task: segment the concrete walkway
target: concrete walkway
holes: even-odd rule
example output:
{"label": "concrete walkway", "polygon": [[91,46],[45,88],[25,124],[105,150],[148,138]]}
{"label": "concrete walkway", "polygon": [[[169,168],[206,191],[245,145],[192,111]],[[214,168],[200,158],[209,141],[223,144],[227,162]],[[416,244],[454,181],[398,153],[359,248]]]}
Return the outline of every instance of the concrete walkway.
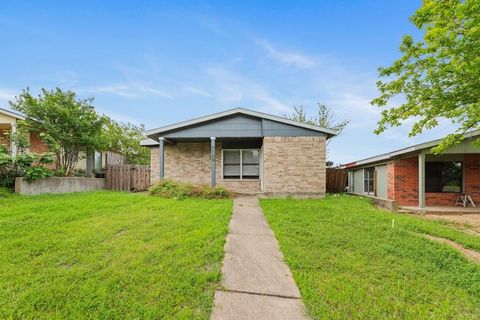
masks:
{"label": "concrete walkway", "polygon": [[283,261],[283,257],[275,237],[266,220],[260,207],[256,196],[241,196],[234,200],[233,216],[231,220],[225,248],[225,256],[222,269],[222,290],[216,290],[211,320],[250,319],[267,319],[271,320],[280,319],[308,319],[299,291],[288,267]]}

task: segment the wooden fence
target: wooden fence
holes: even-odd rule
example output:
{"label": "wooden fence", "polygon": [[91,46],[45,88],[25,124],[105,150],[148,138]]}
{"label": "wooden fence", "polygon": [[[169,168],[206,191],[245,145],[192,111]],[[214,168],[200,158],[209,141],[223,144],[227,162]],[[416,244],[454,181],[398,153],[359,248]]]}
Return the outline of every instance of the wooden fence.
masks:
{"label": "wooden fence", "polygon": [[336,193],[345,192],[346,184],[347,186],[347,171],[343,169],[330,168],[326,168],[326,191],[329,193]]}
{"label": "wooden fence", "polygon": [[128,191],[144,191],[148,189],[150,185],[150,167],[147,165],[108,165],[106,173],[106,183],[105,187],[109,190]]}

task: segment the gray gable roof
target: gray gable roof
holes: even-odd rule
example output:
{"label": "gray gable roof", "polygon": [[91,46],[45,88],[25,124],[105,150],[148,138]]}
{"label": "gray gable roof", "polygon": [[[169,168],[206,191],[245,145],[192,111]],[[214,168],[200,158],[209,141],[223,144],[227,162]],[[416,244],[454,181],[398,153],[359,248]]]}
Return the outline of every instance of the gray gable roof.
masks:
{"label": "gray gable roof", "polygon": [[[313,136],[324,135],[328,138],[337,135],[337,130],[325,128],[296,121],[268,114],[241,108],[233,109],[182,122],[153,129],[146,132],[147,137],[155,140],[162,136],[175,139],[188,138],[203,138],[212,136],[223,137],[244,137],[285,136]],[[150,140],[148,144],[153,143]]]}

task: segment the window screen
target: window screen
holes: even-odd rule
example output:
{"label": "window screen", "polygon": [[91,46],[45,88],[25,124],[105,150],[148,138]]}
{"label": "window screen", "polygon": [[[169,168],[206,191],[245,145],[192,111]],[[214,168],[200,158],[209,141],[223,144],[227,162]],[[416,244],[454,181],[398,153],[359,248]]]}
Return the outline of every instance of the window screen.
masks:
{"label": "window screen", "polygon": [[374,175],[375,169],[373,166],[372,168],[368,168],[364,169],[364,193],[366,193],[370,194],[374,193]]}

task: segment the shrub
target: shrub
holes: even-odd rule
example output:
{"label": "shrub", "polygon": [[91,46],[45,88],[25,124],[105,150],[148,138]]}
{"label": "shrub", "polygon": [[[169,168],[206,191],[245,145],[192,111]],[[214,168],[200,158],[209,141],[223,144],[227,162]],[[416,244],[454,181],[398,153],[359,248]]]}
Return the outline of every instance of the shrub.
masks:
{"label": "shrub", "polygon": [[13,189],[16,177],[26,177],[27,181],[31,181],[52,175],[51,171],[44,166],[53,162],[53,154],[20,153],[15,156],[9,155],[5,149],[0,149],[0,187],[10,188]]}
{"label": "shrub", "polygon": [[184,183],[178,182],[171,180],[162,180],[162,181],[152,186],[149,190],[150,195],[158,196],[166,198],[173,198],[180,199],[191,198],[218,199],[223,199],[232,198],[234,195],[234,193],[222,187],[213,188],[207,185],[195,185],[188,183]]}

